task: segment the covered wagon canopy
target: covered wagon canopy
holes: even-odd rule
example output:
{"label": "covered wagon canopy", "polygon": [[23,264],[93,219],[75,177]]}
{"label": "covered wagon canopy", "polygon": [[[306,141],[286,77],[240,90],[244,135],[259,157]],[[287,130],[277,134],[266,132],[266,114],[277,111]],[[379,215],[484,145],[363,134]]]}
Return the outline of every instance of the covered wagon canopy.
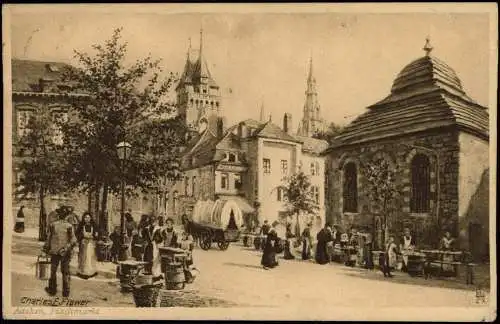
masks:
{"label": "covered wagon canopy", "polygon": [[215,202],[210,200],[204,201],[197,201],[193,211],[193,221],[201,223],[214,225],[225,229],[230,223],[232,216],[236,226],[240,228],[244,221],[243,214],[254,213],[255,209],[243,198],[238,196],[221,196]]}

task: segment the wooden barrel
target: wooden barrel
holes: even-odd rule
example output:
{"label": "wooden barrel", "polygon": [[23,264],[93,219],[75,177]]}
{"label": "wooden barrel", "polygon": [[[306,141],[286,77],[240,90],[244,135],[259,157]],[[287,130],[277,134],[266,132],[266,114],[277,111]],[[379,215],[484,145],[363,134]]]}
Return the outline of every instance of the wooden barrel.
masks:
{"label": "wooden barrel", "polygon": [[174,290],[183,289],[185,285],[186,280],[184,270],[184,264],[177,262],[172,263],[168,263],[166,266],[165,279],[165,284],[166,288],[170,290]]}

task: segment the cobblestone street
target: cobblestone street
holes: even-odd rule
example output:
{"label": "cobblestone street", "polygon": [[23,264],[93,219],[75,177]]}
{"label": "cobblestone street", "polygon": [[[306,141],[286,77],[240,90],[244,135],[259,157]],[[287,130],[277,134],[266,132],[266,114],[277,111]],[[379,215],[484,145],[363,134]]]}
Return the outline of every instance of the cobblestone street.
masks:
{"label": "cobblestone street", "polygon": [[[394,278],[386,280],[380,272],[347,267],[337,264],[321,266],[311,262],[280,259],[280,267],[267,271],[260,267],[260,252],[235,244],[226,251],[221,251],[216,248],[206,251],[197,248],[194,253],[195,262],[200,272],[194,283],[187,286],[185,290],[176,292],[169,292],[169,296],[175,296],[167,305],[177,307],[299,307],[305,305],[323,305],[327,303],[337,307],[349,307],[355,305],[363,305],[367,307],[416,307],[465,306],[474,305],[475,287],[448,280],[426,280],[422,278],[412,278],[402,273],[396,273]],[[73,275],[71,298],[89,300],[88,306],[115,307],[134,307],[133,294],[120,292],[118,280],[113,275],[115,265],[108,263],[99,263],[99,276],[89,280],[83,280]],[[34,264],[39,243],[33,240],[14,238],[12,267],[17,270],[12,273],[12,306],[23,306],[22,297],[47,297],[44,291],[45,282],[34,279]]]}

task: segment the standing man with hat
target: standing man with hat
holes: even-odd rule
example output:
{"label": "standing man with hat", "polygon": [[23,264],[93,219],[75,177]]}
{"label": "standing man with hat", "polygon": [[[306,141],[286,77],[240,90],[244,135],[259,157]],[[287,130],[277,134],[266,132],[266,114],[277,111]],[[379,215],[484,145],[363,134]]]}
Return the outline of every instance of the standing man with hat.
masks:
{"label": "standing man with hat", "polygon": [[72,255],[72,252],[77,243],[73,227],[66,219],[70,213],[70,209],[61,206],[58,210],[58,220],[54,221],[49,227],[49,232],[47,241],[43,249],[51,258],[51,275],[49,281],[49,286],[44,289],[51,297],[57,293],[57,269],[61,263],[61,268],[63,287],[62,293],[63,297],[69,297],[70,291],[70,274],[69,267]]}

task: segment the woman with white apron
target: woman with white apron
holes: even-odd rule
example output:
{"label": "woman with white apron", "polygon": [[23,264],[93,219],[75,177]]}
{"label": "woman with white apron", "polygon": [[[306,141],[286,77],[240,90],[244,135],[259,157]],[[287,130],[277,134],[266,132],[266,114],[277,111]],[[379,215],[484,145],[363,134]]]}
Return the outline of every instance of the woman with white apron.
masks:
{"label": "woman with white apron", "polygon": [[410,233],[410,230],[407,228],[404,229],[403,241],[400,249],[401,251],[402,257],[403,259],[402,270],[406,272],[407,271],[408,259],[408,253],[414,250],[415,246],[414,240]]}

